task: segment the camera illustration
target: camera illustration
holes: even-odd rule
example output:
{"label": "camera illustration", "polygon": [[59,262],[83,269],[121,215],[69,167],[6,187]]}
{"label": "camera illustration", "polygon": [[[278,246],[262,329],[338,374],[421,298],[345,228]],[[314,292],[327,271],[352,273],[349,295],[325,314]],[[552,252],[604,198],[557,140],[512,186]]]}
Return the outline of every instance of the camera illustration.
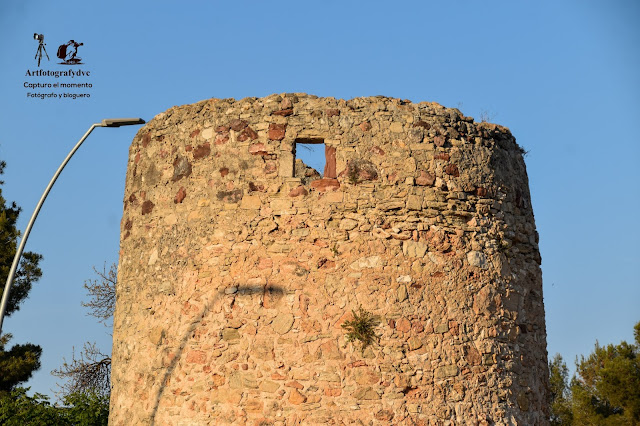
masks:
{"label": "camera illustration", "polygon": [[60,64],[73,65],[81,64],[81,58],[77,54],[77,50],[79,46],[83,46],[83,43],[79,43],[73,40],[69,40],[67,43],[63,44],[58,47],[57,57],[63,60]]}
{"label": "camera illustration", "polygon": [[37,58],[38,62],[38,66],[39,68],[41,62],[43,51],[49,61],[49,57],[45,47],[46,45],[44,42],[44,35],[42,34],[34,33],[33,38],[39,42],[39,43],[36,54],[34,58],[35,59]]}

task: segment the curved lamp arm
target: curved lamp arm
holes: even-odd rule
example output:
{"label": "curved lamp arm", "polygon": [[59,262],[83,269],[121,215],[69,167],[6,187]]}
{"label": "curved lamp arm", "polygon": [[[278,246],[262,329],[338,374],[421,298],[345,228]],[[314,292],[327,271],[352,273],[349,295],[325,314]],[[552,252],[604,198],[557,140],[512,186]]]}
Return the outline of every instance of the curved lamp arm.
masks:
{"label": "curved lamp arm", "polygon": [[98,123],[94,123],[73,148],[56,171],[41,197],[34,211],[23,235],[19,246],[14,257],[12,265],[6,281],[0,305],[0,336],[2,333],[2,326],[6,310],[8,303],[11,286],[13,282],[21,256],[32,228],[41,208],[53,185],[66,165],[74,154],[93,130],[97,127],[117,127],[129,125],[144,124],[144,120],[140,118],[122,118],[118,119],[105,119]]}

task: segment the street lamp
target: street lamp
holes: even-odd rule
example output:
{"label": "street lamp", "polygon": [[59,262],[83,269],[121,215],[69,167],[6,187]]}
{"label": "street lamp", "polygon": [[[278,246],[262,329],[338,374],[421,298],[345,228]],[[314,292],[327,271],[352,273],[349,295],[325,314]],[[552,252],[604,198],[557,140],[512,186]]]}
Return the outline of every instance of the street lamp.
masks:
{"label": "street lamp", "polygon": [[58,177],[70,159],[93,130],[97,127],[118,127],[131,125],[144,124],[144,120],[140,118],[117,118],[113,119],[104,119],[99,123],[94,123],[73,148],[56,171],[40,199],[33,213],[14,257],[12,265],[6,281],[1,303],[0,306],[0,336],[2,332],[2,326],[9,297],[10,290],[16,273],[18,264],[30,232],[37,216],[47,196]]}

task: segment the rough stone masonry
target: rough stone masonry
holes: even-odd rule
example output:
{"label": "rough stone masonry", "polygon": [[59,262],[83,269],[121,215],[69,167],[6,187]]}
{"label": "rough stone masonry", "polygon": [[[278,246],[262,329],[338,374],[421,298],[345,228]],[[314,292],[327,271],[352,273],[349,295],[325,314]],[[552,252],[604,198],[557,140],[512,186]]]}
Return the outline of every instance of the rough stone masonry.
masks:
{"label": "rough stone masonry", "polygon": [[[224,425],[360,424],[365,425],[548,425],[548,374],[540,256],[522,151],[507,128],[474,120],[439,104],[377,97],[342,100],[299,94],[282,94],[263,98],[213,99],[166,110],[141,129],[131,145],[126,182],[115,317],[110,425]],[[361,308],[379,317],[376,343],[362,350],[358,342],[348,342],[341,325]],[[317,173],[294,158],[302,143],[323,143],[327,165]]]}

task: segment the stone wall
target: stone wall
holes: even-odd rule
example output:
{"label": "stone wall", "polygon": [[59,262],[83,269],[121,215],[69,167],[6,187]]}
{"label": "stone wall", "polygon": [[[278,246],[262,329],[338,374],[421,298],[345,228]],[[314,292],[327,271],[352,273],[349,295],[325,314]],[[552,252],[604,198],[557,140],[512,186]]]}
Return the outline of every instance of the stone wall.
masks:
{"label": "stone wall", "polygon": [[[416,103],[383,97],[359,98],[346,101],[299,94],[240,99],[212,99],[162,112],[139,131],[131,146],[126,183],[114,332],[111,413],[112,425],[147,424],[430,424],[548,424],[546,337],[538,244],[522,152],[507,128],[474,120],[434,103]],[[357,342],[347,342],[342,326],[360,308],[379,316],[378,341],[363,350]],[[327,163],[321,179],[303,165],[294,166],[296,143],[324,143]]]}

